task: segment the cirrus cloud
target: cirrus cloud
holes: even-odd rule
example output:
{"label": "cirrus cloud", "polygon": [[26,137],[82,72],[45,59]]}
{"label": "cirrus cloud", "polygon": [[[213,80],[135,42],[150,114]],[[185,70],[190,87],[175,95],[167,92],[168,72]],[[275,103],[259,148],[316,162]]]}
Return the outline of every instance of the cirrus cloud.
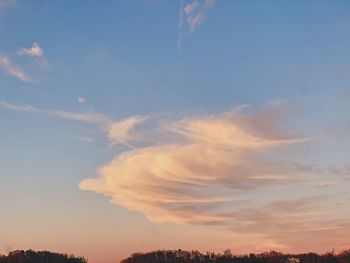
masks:
{"label": "cirrus cloud", "polygon": [[[240,110],[235,110],[221,114],[186,118],[169,122],[160,129],[154,128],[160,138],[170,134],[171,141],[160,142],[136,149],[126,151],[117,156],[113,161],[100,169],[98,178],[83,180],[80,184],[80,189],[95,191],[111,197],[113,202],[143,213],[153,222],[194,223],[205,223],[209,224],[230,221],[231,217],[221,215],[216,209],[231,204],[241,199],[240,192],[258,188],[266,185],[281,184],[299,180],[298,176],[300,166],[287,162],[273,159],[274,152],[281,148],[306,141],[306,139],[293,135],[281,128],[281,116],[268,109],[265,113],[251,114],[242,114]],[[139,118],[127,119],[116,124],[110,135],[110,139],[122,142],[129,140],[129,130],[145,119]]]}
{"label": "cirrus cloud", "polygon": [[107,127],[111,121],[106,115],[101,114],[90,111],[91,112],[71,112],[59,110],[49,110],[37,108],[31,105],[21,105],[10,103],[6,101],[0,101],[0,107],[9,110],[19,112],[25,112],[30,113],[41,114],[64,119],[80,122],[95,123],[102,124]]}
{"label": "cirrus cloud", "polygon": [[[98,177],[82,180],[79,185],[80,189],[100,193],[110,198],[113,203],[144,214],[150,222],[161,223],[215,225],[229,232],[240,251],[251,251],[252,246],[261,251],[268,249],[281,249],[285,251],[324,250],[329,248],[344,249],[349,245],[347,237],[350,233],[348,187],[347,182],[335,174],[328,176],[327,169],[322,169],[316,165],[304,164],[300,149],[305,149],[305,145],[310,139],[295,132],[287,124],[294,110],[283,102],[270,104],[262,110],[253,112],[245,105],[220,114],[208,114],[200,116],[187,116],[179,119],[169,118],[156,122],[134,117],[128,118],[116,125],[117,131],[125,136],[117,136],[118,141],[132,141],[135,134],[142,137],[142,143],[131,149],[127,149],[119,154],[109,163],[100,168]],[[319,186],[327,182],[327,187]],[[305,239],[309,245],[305,246]]]}
{"label": "cirrus cloud", "polygon": [[4,72],[13,77],[23,82],[27,82],[28,83],[32,82],[31,78],[23,71],[23,69],[18,66],[15,66],[12,61],[8,56],[1,54],[0,55],[0,68],[2,68]]}
{"label": "cirrus cloud", "polygon": [[177,44],[177,48],[180,52],[184,35],[184,29],[188,33],[192,33],[206,20],[207,16],[207,10],[214,6],[216,0],[203,0],[205,1],[195,0],[189,1],[181,0],[180,4],[179,23],[179,30]]}

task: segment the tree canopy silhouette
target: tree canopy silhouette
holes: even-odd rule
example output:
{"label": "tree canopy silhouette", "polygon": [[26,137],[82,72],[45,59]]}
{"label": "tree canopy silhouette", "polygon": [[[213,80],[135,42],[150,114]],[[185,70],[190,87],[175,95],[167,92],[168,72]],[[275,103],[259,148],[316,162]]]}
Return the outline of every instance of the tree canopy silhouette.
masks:
{"label": "tree canopy silhouette", "polygon": [[[134,253],[129,257],[124,259],[119,263],[350,263],[350,248],[335,255],[334,251],[319,255],[315,253],[291,254],[285,254],[275,251],[271,251],[257,254],[251,253],[248,255],[234,255],[230,249],[225,250],[223,253],[218,253],[208,252],[204,254],[196,250],[188,251],[179,249],[177,250],[160,250],[143,253]],[[0,255],[0,263],[87,263],[88,261],[82,257],[76,257],[72,255],[54,253],[47,251],[17,250],[11,252],[7,255]]]}
{"label": "tree canopy silhouette", "polygon": [[248,255],[234,255],[231,250],[225,250],[223,254],[218,253],[218,254],[210,252],[203,254],[197,251],[184,251],[180,249],[178,250],[161,250],[144,253],[134,253],[129,257],[122,260],[121,263],[350,263],[350,250],[343,251],[338,254],[331,252],[320,255],[314,253],[292,254],[285,254],[274,251],[267,252],[256,254],[252,253]]}
{"label": "tree canopy silhouette", "polygon": [[76,257],[72,255],[54,253],[47,251],[40,251],[26,250],[28,251],[20,250],[9,252],[7,256],[5,255],[0,255],[0,263],[87,263],[87,260],[82,257]]}

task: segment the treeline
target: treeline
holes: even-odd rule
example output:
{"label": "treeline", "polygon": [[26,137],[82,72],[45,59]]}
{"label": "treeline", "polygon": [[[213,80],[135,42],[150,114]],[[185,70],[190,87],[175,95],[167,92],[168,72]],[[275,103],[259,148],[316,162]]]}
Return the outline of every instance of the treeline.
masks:
{"label": "treeline", "polygon": [[242,255],[235,255],[229,250],[224,251],[224,253],[218,253],[218,254],[210,252],[203,254],[197,251],[185,251],[178,249],[180,250],[161,250],[144,253],[134,253],[129,257],[121,261],[121,263],[350,263],[350,249],[337,254],[331,252],[319,255],[315,253],[293,254],[285,254],[273,251],[256,254]]}
{"label": "treeline", "polygon": [[[346,250],[337,254],[333,252],[329,252],[321,255],[314,253],[292,254],[285,254],[273,251],[256,254],[242,255],[235,255],[229,250],[224,251],[224,253],[218,253],[208,252],[204,255],[198,251],[185,251],[180,249],[178,250],[161,250],[144,253],[134,253],[129,257],[121,261],[121,263],[350,263],[350,250]],[[87,263],[86,259],[82,257],[76,257],[72,255],[54,253],[47,251],[17,250],[5,255],[0,255],[0,263]]]}
{"label": "treeline", "polygon": [[38,251],[38,252],[31,250],[23,251],[25,250],[18,250],[10,252],[6,255],[0,255],[0,263],[87,263],[87,260],[81,257],[76,257],[72,255],[54,253],[47,251]]}

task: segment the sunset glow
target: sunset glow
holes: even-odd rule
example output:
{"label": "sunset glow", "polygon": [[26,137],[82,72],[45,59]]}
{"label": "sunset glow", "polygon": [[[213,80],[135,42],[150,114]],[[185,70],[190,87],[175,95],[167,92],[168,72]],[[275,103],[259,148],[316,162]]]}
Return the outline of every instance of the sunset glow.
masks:
{"label": "sunset glow", "polygon": [[18,249],[48,250],[83,256],[93,263],[115,263],[135,252],[168,249],[177,249],[222,252],[228,248],[238,254],[275,250],[287,253],[341,251],[350,248],[350,82],[349,21],[350,1],[315,1],[145,0],[89,1],[0,0],[0,211],[0,255]]}

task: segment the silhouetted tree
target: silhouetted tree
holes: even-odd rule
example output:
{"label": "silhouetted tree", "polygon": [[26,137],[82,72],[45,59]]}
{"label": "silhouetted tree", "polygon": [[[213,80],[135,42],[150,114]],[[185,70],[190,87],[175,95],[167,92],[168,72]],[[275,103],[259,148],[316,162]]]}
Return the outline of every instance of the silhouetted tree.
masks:
{"label": "silhouetted tree", "polygon": [[271,251],[258,254],[240,255],[234,255],[230,249],[225,250],[223,254],[217,254],[209,251],[203,254],[198,251],[186,251],[178,249],[180,250],[166,250],[143,253],[134,253],[129,257],[121,261],[121,263],[350,263],[350,250],[346,250],[337,254],[331,252],[320,255],[314,253],[298,254],[285,254],[274,251]]}
{"label": "silhouetted tree", "polygon": [[28,251],[21,250],[17,250],[15,251],[9,252],[7,256],[5,255],[0,255],[0,263],[87,263],[87,260],[81,257],[74,257],[73,255],[69,255],[49,252],[50,251],[40,251],[36,252],[32,250],[26,250]]}

